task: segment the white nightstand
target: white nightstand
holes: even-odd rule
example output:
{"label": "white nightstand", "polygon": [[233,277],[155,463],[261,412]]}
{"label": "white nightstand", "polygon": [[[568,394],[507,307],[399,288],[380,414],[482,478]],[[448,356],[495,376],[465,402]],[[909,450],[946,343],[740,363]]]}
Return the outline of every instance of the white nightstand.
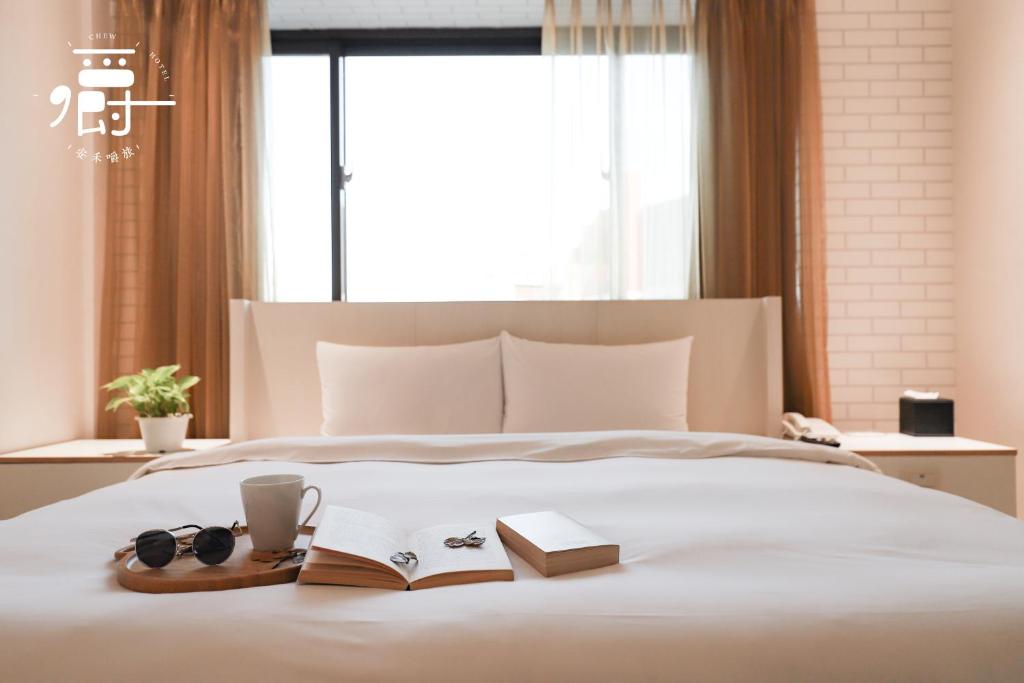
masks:
{"label": "white nightstand", "polygon": [[839,436],[842,447],[866,457],[876,463],[885,474],[931,488],[935,488],[973,500],[1011,515],[1016,515],[1016,448],[959,437],[918,437],[897,433],[848,433]]}
{"label": "white nightstand", "polygon": [[[125,480],[141,465],[162,455],[145,453],[142,439],[88,439],[64,442],[4,454],[0,454],[0,519],[6,519],[38,507],[80,495],[86,492]],[[207,449],[229,443],[229,439],[187,439],[184,445],[186,451]]]}

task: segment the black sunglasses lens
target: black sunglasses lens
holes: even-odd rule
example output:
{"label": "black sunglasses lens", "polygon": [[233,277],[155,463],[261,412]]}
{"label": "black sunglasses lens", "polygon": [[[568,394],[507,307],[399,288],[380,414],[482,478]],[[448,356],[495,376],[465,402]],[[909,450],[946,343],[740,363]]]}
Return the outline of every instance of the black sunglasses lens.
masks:
{"label": "black sunglasses lens", "polygon": [[138,560],[150,568],[158,568],[163,567],[170,563],[176,555],[177,543],[175,538],[170,532],[163,530],[152,530],[141,533],[137,538],[135,545],[135,550]]}
{"label": "black sunglasses lens", "polygon": [[192,543],[193,553],[198,561],[208,565],[217,565],[228,559],[232,554],[235,544],[235,537],[229,529],[222,527],[208,527],[199,532],[194,538]]}

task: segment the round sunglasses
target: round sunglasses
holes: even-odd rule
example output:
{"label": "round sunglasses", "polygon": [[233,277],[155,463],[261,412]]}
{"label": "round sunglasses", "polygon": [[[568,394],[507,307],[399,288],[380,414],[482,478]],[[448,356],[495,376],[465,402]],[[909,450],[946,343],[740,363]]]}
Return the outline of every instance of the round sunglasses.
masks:
{"label": "round sunglasses", "polygon": [[[150,568],[162,568],[175,559],[191,554],[200,562],[207,565],[218,565],[227,560],[233,552],[235,545],[235,537],[241,534],[240,524],[236,521],[230,529],[220,526],[201,527],[194,524],[188,524],[170,529],[156,529],[145,531],[132,540],[134,544],[133,548],[139,561]],[[199,531],[178,535],[172,533],[187,529],[195,529]]]}

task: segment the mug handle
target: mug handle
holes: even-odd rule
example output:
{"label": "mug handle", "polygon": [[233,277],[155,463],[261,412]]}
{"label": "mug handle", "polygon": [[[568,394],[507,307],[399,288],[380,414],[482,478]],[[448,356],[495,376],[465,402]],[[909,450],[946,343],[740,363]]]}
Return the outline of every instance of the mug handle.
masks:
{"label": "mug handle", "polygon": [[321,503],[322,494],[321,490],[318,486],[310,485],[302,489],[300,499],[303,499],[308,491],[313,490],[316,492],[317,498],[316,503],[313,509],[301,523],[301,526],[306,526],[317,511]]}

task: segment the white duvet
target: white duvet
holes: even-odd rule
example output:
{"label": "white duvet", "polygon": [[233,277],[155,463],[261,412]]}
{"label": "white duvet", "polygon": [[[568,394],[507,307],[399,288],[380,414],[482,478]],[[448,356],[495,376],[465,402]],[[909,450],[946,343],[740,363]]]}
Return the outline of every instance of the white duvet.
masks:
{"label": "white duvet", "polygon": [[[841,451],[740,435],[615,432],[578,434],[276,439],[157,460],[138,478],[0,523],[0,679],[14,681],[172,680],[177,681],[549,681],[1024,681],[1024,524],[981,505],[879,475],[866,460]],[[115,581],[110,552],[140,530],[188,523],[227,524],[242,517],[237,481],[255,473],[298,472],[323,489],[326,502],[375,511],[408,528],[558,508],[621,545],[621,565],[546,580],[513,555],[516,580],[407,592],[298,584],[209,593],[150,595],[123,590]]]}

